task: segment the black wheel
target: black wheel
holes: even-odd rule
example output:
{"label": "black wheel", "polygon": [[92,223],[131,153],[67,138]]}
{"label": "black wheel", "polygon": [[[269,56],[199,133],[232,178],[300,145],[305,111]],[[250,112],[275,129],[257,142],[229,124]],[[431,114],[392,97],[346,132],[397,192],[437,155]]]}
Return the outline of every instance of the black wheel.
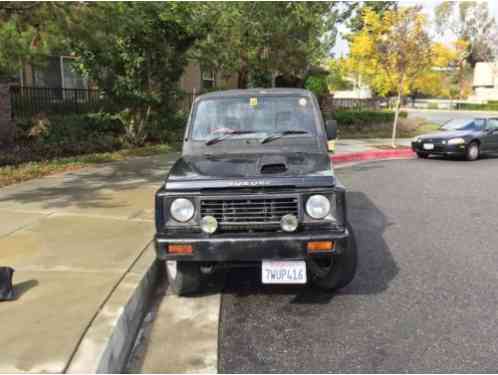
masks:
{"label": "black wheel", "polygon": [[476,142],[471,142],[467,147],[465,153],[465,159],[468,161],[474,161],[478,159],[480,154],[480,148],[478,143]]}
{"label": "black wheel", "polygon": [[429,155],[427,153],[417,152],[416,153],[418,158],[420,158],[424,159],[428,158]]}
{"label": "black wheel", "polygon": [[199,292],[201,284],[201,276],[200,267],[197,262],[173,261],[166,261],[166,268],[169,285],[175,294],[182,296]]}
{"label": "black wheel", "polygon": [[311,276],[311,280],[313,284],[323,289],[330,290],[334,290],[342,288],[349,284],[353,279],[355,275],[357,266],[357,248],[354,233],[350,225],[348,225],[348,230],[350,234],[345,246],[342,250],[342,254],[327,256],[318,256],[309,260],[309,265]]}

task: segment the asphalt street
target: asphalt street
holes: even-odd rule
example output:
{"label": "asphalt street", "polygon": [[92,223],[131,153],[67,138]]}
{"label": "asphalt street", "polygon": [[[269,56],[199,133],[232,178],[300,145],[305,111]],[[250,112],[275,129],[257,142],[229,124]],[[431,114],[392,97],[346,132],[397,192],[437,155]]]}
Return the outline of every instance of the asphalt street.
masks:
{"label": "asphalt street", "polygon": [[473,162],[437,159],[374,162],[337,170],[337,174],[349,190],[348,207],[350,220],[355,230],[360,254],[358,274],[350,285],[337,293],[327,293],[308,287],[282,287],[262,286],[259,281],[260,276],[257,270],[236,270],[229,273],[222,298],[218,364],[220,372],[332,372],[493,371],[498,371],[498,159],[489,158]]}

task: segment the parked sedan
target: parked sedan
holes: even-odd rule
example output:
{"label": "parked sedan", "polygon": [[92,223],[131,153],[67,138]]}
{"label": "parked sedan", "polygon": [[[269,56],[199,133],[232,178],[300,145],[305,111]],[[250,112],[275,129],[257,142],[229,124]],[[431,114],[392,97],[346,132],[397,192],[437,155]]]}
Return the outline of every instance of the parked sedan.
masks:
{"label": "parked sedan", "polygon": [[498,152],[498,118],[468,118],[451,120],[442,127],[440,132],[423,135],[416,137],[412,143],[412,148],[419,158],[426,158],[430,155],[457,156],[461,156],[470,161],[477,160],[482,153]]}

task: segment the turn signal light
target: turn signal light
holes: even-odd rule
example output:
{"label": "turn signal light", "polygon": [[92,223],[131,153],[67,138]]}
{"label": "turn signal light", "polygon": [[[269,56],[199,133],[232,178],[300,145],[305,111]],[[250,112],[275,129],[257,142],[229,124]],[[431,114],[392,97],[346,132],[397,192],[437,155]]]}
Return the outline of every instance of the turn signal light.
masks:
{"label": "turn signal light", "polygon": [[331,251],[334,249],[335,243],[332,241],[315,241],[311,242],[307,242],[307,248],[308,252],[322,252]]}
{"label": "turn signal light", "polygon": [[193,252],[192,245],[184,244],[169,244],[168,247],[168,253],[179,254],[190,254]]}

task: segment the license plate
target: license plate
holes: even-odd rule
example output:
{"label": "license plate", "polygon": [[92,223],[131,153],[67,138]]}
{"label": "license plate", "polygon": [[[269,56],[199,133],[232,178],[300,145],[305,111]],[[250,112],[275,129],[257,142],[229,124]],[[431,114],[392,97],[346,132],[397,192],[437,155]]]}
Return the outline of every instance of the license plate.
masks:
{"label": "license plate", "polygon": [[434,144],[430,143],[425,143],[424,145],[423,143],[423,148],[426,150],[433,150],[434,148]]}
{"label": "license plate", "polygon": [[262,284],[304,284],[307,282],[306,269],[306,265],[305,261],[276,261],[264,260],[262,263]]}

